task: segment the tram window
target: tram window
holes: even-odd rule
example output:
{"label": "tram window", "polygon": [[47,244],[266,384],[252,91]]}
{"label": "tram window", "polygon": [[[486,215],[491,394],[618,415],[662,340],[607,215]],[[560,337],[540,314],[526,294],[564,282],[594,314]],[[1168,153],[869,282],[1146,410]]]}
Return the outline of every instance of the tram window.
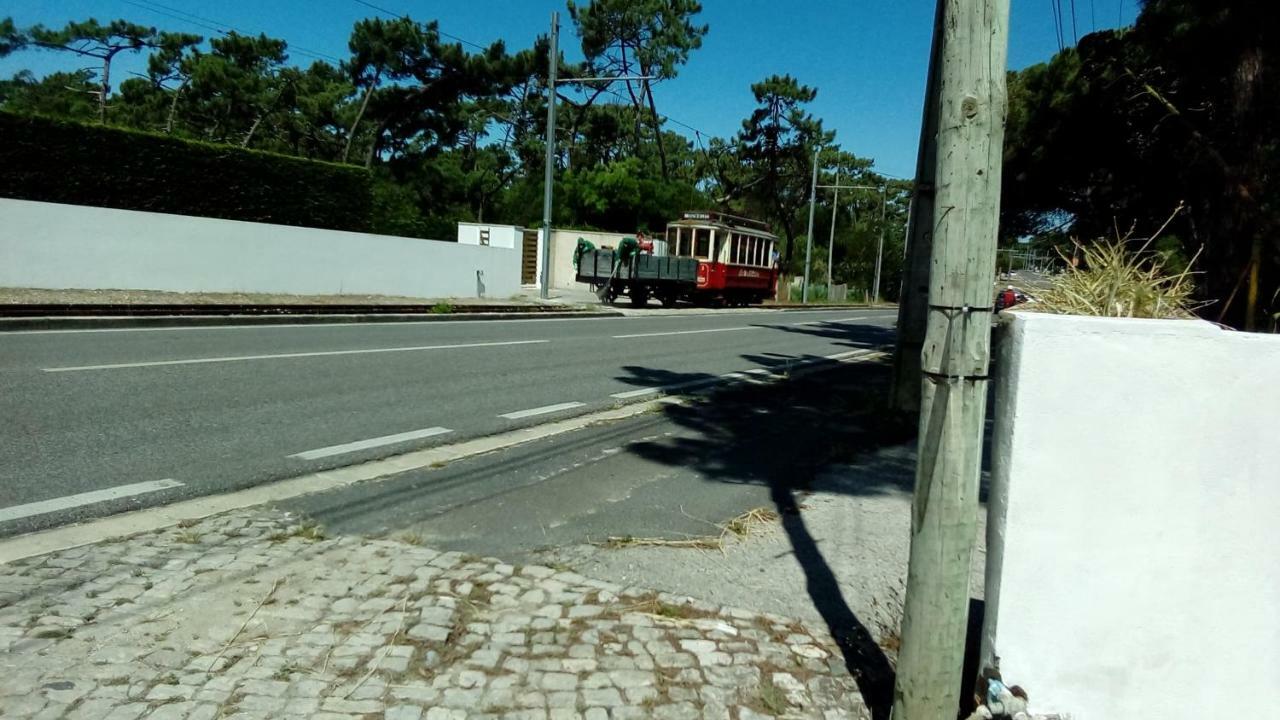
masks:
{"label": "tram window", "polygon": [[710,255],[711,235],[711,230],[706,228],[696,228],[694,231],[694,245],[692,254],[696,257],[704,259],[709,259]]}
{"label": "tram window", "polygon": [[687,256],[687,232],[685,228],[676,228],[676,242],[671,251],[677,256]]}
{"label": "tram window", "polygon": [[763,264],[762,261],[765,242],[761,239],[757,239],[755,251],[755,255],[752,263],[758,266]]}
{"label": "tram window", "polygon": [[668,227],[666,231],[666,240],[668,247],[668,252],[672,253],[676,253],[677,228],[672,227]]}
{"label": "tram window", "polygon": [[753,265],[757,265],[761,241],[757,238],[752,238],[751,243],[751,254],[748,262]]}

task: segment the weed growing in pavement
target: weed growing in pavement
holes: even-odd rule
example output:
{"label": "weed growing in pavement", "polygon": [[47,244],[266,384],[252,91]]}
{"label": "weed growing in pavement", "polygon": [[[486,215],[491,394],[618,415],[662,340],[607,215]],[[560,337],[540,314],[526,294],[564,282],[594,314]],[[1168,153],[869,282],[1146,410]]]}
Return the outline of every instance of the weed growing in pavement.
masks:
{"label": "weed growing in pavement", "polygon": [[455,311],[452,304],[444,301],[439,301],[431,309],[432,314],[449,314]]}
{"label": "weed growing in pavement", "polygon": [[192,518],[188,518],[186,519],[182,519],[177,523],[177,527],[184,529],[192,527],[197,524],[200,520]]}
{"label": "weed growing in pavement", "polygon": [[781,716],[789,709],[790,704],[784,691],[776,686],[766,676],[757,689],[755,697],[750,699],[748,706],[755,710],[774,716]]}
{"label": "weed growing in pavement", "polygon": [[425,540],[421,534],[416,532],[411,531],[400,534],[396,539],[406,544],[414,546],[420,546],[424,544]]}
{"label": "weed growing in pavement", "polygon": [[194,544],[199,542],[200,537],[199,533],[188,530],[178,533],[174,538],[176,542],[188,544]]}

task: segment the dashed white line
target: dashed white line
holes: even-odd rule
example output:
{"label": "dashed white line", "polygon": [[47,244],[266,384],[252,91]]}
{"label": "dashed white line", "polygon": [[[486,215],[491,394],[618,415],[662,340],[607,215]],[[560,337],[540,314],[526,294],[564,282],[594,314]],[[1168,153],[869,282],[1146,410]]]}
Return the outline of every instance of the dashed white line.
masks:
{"label": "dashed white line", "polygon": [[349,350],[214,357],[174,360],[47,368],[43,368],[44,372],[68,372],[182,365],[218,363],[261,360],[291,359],[316,357],[387,353],[524,345],[548,343],[549,340],[509,341],[381,348]]}
{"label": "dashed white line", "polygon": [[694,330],[661,332],[614,335],[611,338],[618,339],[650,337],[695,334],[722,332],[765,329],[763,326],[749,326],[751,325],[725,328],[718,328]]}
{"label": "dashed white line", "polygon": [[287,457],[309,460],[333,456],[392,444],[450,433],[452,429],[441,427],[431,427],[422,429],[362,440],[310,450],[293,454]]}
{"label": "dashed white line", "polygon": [[557,412],[584,406],[586,403],[578,402],[566,402],[557,404],[506,413],[498,416],[507,419],[518,419]]}
{"label": "dashed white line", "polygon": [[0,523],[122,498],[130,497],[177,487],[181,487],[183,483],[170,479],[129,484],[31,503],[0,508]]}

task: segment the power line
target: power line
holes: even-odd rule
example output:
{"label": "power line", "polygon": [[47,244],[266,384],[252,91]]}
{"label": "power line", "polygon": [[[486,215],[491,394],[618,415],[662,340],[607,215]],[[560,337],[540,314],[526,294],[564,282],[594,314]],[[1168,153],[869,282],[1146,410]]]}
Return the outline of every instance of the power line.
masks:
{"label": "power line", "polygon": [[[357,3],[378,11],[395,18],[408,17],[408,13],[396,13],[383,7],[374,4],[365,0],[353,0]],[[483,51],[489,49],[480,44],[440,30],[437,23],[437,33],[440,35],[458,42],[474,47]]]}
{"label": "power line", "polygon": [[1076,5],[1075,0],[1070,0],[1071,21],[1072,29],[1073,45],[1078,45],[1077,19],[1076,14]]}
{"label": "power line", "polygon": [[1060,53],[1064,46],[1062,30],[1062,22],[1060,4],[1060,0],[1049,0],[1054,21],[1055,35]]}
{"label": "power line", "polygon": [[[220,21],[194,14],[151,0],[121,0],[127,4],[164,16],[184,22],[225,36],[231,32],[236,32],[242,35],[253,35],[251,33]],[[340,63],[341,59],[328,54],[291,43],[285,38],[288,49],[298,54],[318,60],[329,60]]]}

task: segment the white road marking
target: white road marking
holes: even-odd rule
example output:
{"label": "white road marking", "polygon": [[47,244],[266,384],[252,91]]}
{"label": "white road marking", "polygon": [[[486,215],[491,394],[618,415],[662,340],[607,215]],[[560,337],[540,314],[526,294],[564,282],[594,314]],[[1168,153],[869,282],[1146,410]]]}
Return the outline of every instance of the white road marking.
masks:
{"label": "white road marking", "polygon": [[874,319],[873,316],[858,316],[843,318],[810,321],[787,323],[793,326],[816,325],[832,324],[863,320]]}
{"label": "white road marking", "polygon": [[114,487],[4,508],[0,508],[0,523],[19,519],[132,496],[183,486],[183,483],[170,479],[142,482]]}
{"label": "white road marking", "polygon": [[794,368],[806,366],[825,361],[839,361],[863,356],[875,352],[870,350],[856,350],[837,353],[817,358],[795,360],[786,365],[781,365],[774,368],[759,367],[727,373],[716,377],[704,378],[673,384],[643,388],[611,394],[611,398],[625,400],[660,393],[669,393],[680,390],[686,390],[719,383],[724,381],[746,379],[750,376],[772,375],[776,369],[784,370],[788,367]]}
{"label": "white road marking", "polygon": [[[407,321],[369,322],[300,323],[276,323],[229,325],[199,325],[151,327],[49,329],[17,330],[0,330],[3,335],[45,335],[103,333],[210,331],[241,330],[269,330],[283,328],[357,328],[414,326],[438,329],[451,326],[454,322]],[[769,309],[761,309],[727,313],[687,311],[684,315],[678,312],[655,314],[616,315],[577,317],[477,320],[488,325],[533,322],[543,323],[570,322],[586,320],[623,321],[662,319],[688,319],[712,317],[723,317],[730,318],[747,315],[778,314],[804,315],[840,312],[840,309],[790,310]],[[897,310],[887,308],[873,311],[882,314]]]}
{"label": "white road marking", "polygon": [[583,406],[586,403],[578,402],[567,402],[503,414],[498,416],[507,419],[518,419],[545,414],[571,409]]}
{"label": "white road marking", "polygon": [[417,430],[325,447],[293,454],[287,457],[309,460],[327,457],[413,440],[444,434],[452,432],[450,428],[436,427]]}
{"label": "white road marking", "polygon": [[80,366],[44,368],[44,372],[66,372],[148,367],[265,360],[386,353],[505,346],[548,343],[548,340],[510,341],[401,347],[295,353],[289,353],[203,358]]}
{"label": "white road marking", "polygon": [[617,335],[611,336],[615,339],[635,338],[665,336],[722,332],[748,330],[766,329],[762,326],[749,326],[751,325],[725,328],[718,328],[695,330],[644,333]]}

